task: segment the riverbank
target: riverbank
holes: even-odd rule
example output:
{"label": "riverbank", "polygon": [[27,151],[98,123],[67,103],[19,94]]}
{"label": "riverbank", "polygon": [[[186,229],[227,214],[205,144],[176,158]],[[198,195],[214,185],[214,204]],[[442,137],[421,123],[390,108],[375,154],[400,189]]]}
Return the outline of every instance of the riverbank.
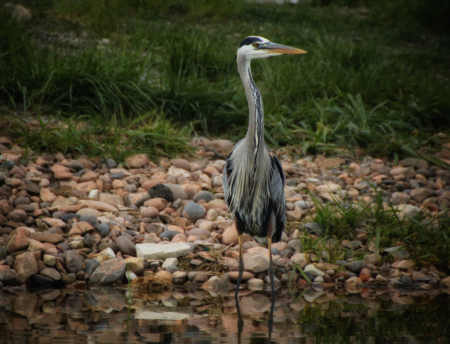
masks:
{"label": "riverbank", "polygon": [[[197,151],[197,157],[189,159],[161,159],[155,164],[145,153],[128,157],[123,165],[118,165],[115,161],[58,154],[29,155],[23,159],[25,151],[6,137],[1,137],[0,199],[0,253],[0,280],[5,288],[23,285],[33,286],[58,285],[122,285],[130,281],[133,287],[151,284],[155,289],[173,286],[201,287],[214,293],[229,292],[237,278],[238,260],[237,233],[223,198],[222,177],[223,159],[234,145],[226,140],[195,139],[190,143]],[[313,156],[301,159],[287,154],[280,157],[286,177],[287,226],[281,242],[273,245],[276,284],[303,289],[312,286],[323,289],[339,287],[355,293],[368,286],[406,287],[422,290],[432,290],[449,287],[449,214],[450,198],[449,171],[429,164],[426,160],[408,158],[397,162],[367,157],[361,160],[342,157]],[[269,253],[267,249],[246,236],[244,242],[244,288],[253,291],[267,290]],[[444,146],[437,154],[445,163],[449,147]]]}

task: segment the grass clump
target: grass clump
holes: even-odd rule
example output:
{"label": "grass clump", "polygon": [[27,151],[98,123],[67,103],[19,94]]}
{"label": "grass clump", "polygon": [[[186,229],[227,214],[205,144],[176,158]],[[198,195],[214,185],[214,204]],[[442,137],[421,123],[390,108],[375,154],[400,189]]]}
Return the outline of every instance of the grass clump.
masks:
{"label": "grass clump", "polygon": [[[400,206],[393,205],[383,198],[381,191],[375,191],[373,202],[355,204],[348,200],[336,199],[326,204],[321,203],[315,199],[315,215],[312,220],[322,228],[323,236],[316,239],[303,237],[303,249],[312,249],[316,251],[325,253],[329,260],[342,259],[344,255],[338,248],[329,245],[329,238],[336,238],[336,244],[345,239],[349,241],[354,240],[357,231],[366,233],[369,238],[367,245],[372,241],[376,246],[376,252],[382,252],[385,247],[404,246],[407,251],[411,253],[413,259],[418,266],[431,264],[447,270],[450,263],[450,211],[435,214],[427,213],[424,209],[412,217],[407,217]],[[364,252],[352,251],[353,256],[362,256]]]}
{"label": "grass clump", "polygon": [[166,120],[162,114],[156,113],[149,113],[131,120],[121,117],[114,116],[107,122],[100,116],[71,117],[67,118],[60,116],[56,120],[44,119],[39,116],[38,127],[33,127],[12,115],[7,116],[9,124],[4,126],[5,132],[14,137],[21,143],[33,151],[81,155],[105,157],[109,157],[121,162],[129,155],[135,153],[146,153],[152,158],[164,156],[174,157],[179,154],[190,154],[194,151],[187,143],[190,137],[190,129],[186,127],[180,130],[170,122]]}

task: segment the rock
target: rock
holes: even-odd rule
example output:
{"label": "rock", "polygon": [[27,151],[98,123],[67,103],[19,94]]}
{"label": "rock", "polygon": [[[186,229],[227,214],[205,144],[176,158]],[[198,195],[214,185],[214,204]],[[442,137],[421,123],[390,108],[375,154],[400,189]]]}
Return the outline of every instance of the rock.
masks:
{"label": "rock", "polygon": [[309,260],[306,254],[304,253],[296,253],[298,254],[294,254],[291,258],[291,261],[295,264],[300,266],[302,269],[308,264]]}
{"label": "rock", "polygon": [[30,276],[38,273],[38,266],[34,254],[30,252],[28,252],[17,256],[15,260],[14,267],[18,275],[18,279],[20,280],[22,284],[26,282]]}
{"label": "rock", "polygon": [[8,219],[14,222],[24,223],[27,219],[27,215],[25,211],[21,209],[16,209],[12,211],[7,215],[7,217]]}
{"label": "rock", "polygon": [[362,280],[358,277],[351,277],[345,281],[345,287],[348,292],[353,293],[360,293],[362,289]]}
{"label": "rock", "polygon": [[206,211],[204,207],[194,202],[190,202],[184,206],[182,213],[182,216],[190,220],[195,221],[199,219],[204,218],[206,214]]}
{"label": "rock", "polygon": [[45,202],[52,203],[56,201],[57,197],[50,189],[45,188],[40,190],[40,197],[44,203]]}
{"label": "rock", "polygon": [[445,277],[447,278],[442,279],[440,283],[441,283],[441,287],[448,288],[450,288],[450,277]]}
{"label": "rock", "polygon": [[148,154],[143,153],[142,154],[138,154],[130,156],[125,159],[125,163],[131,168],[140,168],[147,164],[150,161],[147,155]]}
{"label": "rock", "polygon": [[248,290],[256,291],[260,291],[264,290],[265,284],[263,280],[261,279],[255,278],[251,278],[246,282]]}
{"label": "rock", "polygon": [[137,244],[136,247],[137,257],[145,259],[157,259],[176,258],[187,255],[190,251],[190,245],[184,243],[178,242],[180,243],[160,244],[147,243],[143,244]]}
{"label": "rock", "polygon": [[30,238],[38,241],[44,243],[50,243],[55,245],[60,243],[64,241],[64,239],[63,235],[59,234],[55,234],[43,232],[38,232],[36,233],[32,233],[30,234]]}
{"label": "rock", "polygon": [[45,256],[44,254],[44,263],[49,266],[55,266],[56,262],[56,258],[54,256],[46,254]]}
{"label": "rock", "polygon": [[340,165],[345,164],[345,160],[341,158],[330,158],[332,159],[327,159],[319,163],[319,167],[322,168],[330,169],[339,167]]}
{"label": "rock", "polygon": [[0,270],[0,282],[5,286],[15,286],[24,283],[20,280],[19,275],[16,270],[12,269],[3,269],[5,270]]}
{"label": "rock", "polygon": [[413,218],[420,214],[421,210],[419,208],[409,204],[401,204],[396,207],[396,208],[399,212],[400,211],[398,215],[399,219],[402,220],[406,217],[409,218]]}
{"label": "rock", "polygon": [[92,247],[96,242],[94,238],[89,234],[87,234],[84,236],[83,243],[85,247]]}
{"label": "rock", "polygon": [[9,253],[10,251],[10,253],[27,249],[29,245],[29,241],[27,237],[14,233],[8,244],[6,248]]}
{"label": "rock", "polygon": [[399,192],[394,192],[391,196],[391,200],[392,204],[397,205],[402,204],[406,204],[410,201],[411,197],[411,196],[405,193]]}
{"label": "rock", "polygon": [[244,262],[244,266],[245,270],[252,271],[250,272],[256,273],[260,272],[265,271],[269,268],[269,258],[256,251],[252,251],[254,252],[249,252],[245,254],[244,254],[243,258]]}
{"label": "rock", "polygon": [[353,261],[344,266],[355,273],[359,273],[366,265],[366,263],[364,260],[361,260],[357,261]]}
{"label": "rock", "polygon": [[100,266],[100,263],[98,259],[93,259],[86,263],[84,270],[83,268],[83,271],[88,275],[92,275],[95,270]]}
{"label": "rock", "polygon": [[109,158],[106,160],[106,164],[109,169],[112,169],[117,167],[117,164],[113,159]]}
{"label": "rock", "polygon": [[427,188],[418,188],[413,190],[412,190],[410,194],[413,199],[418,202],[421,203],[427,198],[434,195],[436,193],[432,190]]}
{"label": "rock", "polygon": [[159,211],[163,211],[166,207],[168,203],[168,202],[166,199],[162,198],[152,198],[154,199],[150,199],[144,202],[144,206],[147,207],[155,207]]}
{"label": "rock", "polygon": [[196,236],[206,236],[204,237],[209,238],[211,236],[211,232],[208,231],[208,230],[200,228],[195,228],[191,230],[186,234],[189,236],[191,235]]}
{"label": "rock", "polygon": [[403,167],[415,166],[416,169],[428,169],[429,165],[427,161],[422,159],[412,158],[407,158],[400,161],[399,160],[399,165]]}
{"label": "rock", "polygon": [[227,245],[227,246],[231,244],[238,244],[238,233],[234,224],[226,228],[222,235],[222,244]]}
{"label": "rock", "polygon": [[196,203],[200,201],[200,200],[204,200],[207,203],[216,199],[213,193],[209,191],[206,191],[202,190],[195,195],[193,199]]}
{"label": "rock", "polygon": [[74,251],[67,251],[65,255],[66,271],[70,273],[78,273],[81,269],[83,261],[82,257],[78,252]]}
{"label": "rock", "polygon": [[399,260],[401,261],[397,261],[392,264],[392,267],[397,269],[406,270],[414,267],[414,262],[410,260]]}
{"label": "rock", "polygon": [[86,215],[81,215],[79,219],[80,222],[84,222],[83,221],[88,223],[94,227],[98,225],[98,221],[97,216],[90,214],[84,214]]}
{"label": "rock", "polygon": [[383,253],[392,255],[397,260],[404,260],[409,258],[410,256],[409,254],[403,246],[395,246],[397,247],[393,247],[384,249]]}
{"label": "rock", "polygon": [[59,219],[49,218],[42,218],[42,222],[43,221],[48,225],[52,227],[64,228],[66,227],[66,223],[63,221]]}
{"label": "rock", "polygon": [[110,232],[110,230],[109,226],[105,223],[100,223],[100,224],[96,226],[96,229],[99,234],[103,236],[108,236]]}
{"label": "rock", "polygon": [[178,264],[178,259],[176,258],[167,258],[166,260],[165,258],[164,264],[163,262],[162,268],[166,269],[167,267],[172,266],[177,266]]}
{"label": "rock", "polygon": [[144,269],[144,259],[140,258],[130,257],[125,259],[126,266],[133,272],[138,275],[140,275],[143,273]]}
{"label": "rock", "polygon": [[145,208],[141,208],[141,213],[140,217],[143,218],[150,218],[154,219],[158,217],[159,215],[159,210],[154,207],[143,207]]}
{"label": "rock", "polygon": [[167,186],[163,184],[158,184],[148,189],[148,194],[153,198],[162,198],[166,200],[168,202],[174,202],[175,198],[173,193],[171,189]]}
{"label": "rock", "polygon": [[[243,271],[241,281],[244,281],[254,278],[254,274],[248,271]],[[238,276],[238,271],[230,271],[228,274],[229,279],[233,282],[237,282]]]}
{"label": "rock", "polygon": [[337,184],[330,182],[325,182],[325,184],[323,185],[318,186],[316,190],[320,193],[326,193],[328,192],[335,193],[341,190],[341,187]]}
{"label": "rock", "polygon": [[117,244],[119,247],[120,251],[124,254],[131,256],[136,256],[136,248],[132,241],[126,237],[122,236],[119,236],[117,240]]}
{"label": "rock", "polygon": [[306,265],[304,269],[303,269],[305,273],[309,273],[313,276],[315,277],[320,276],[324,276],[325,274],[325,273],[317,268],[312,264],[308,264],[310,265]]}
{"label": "rock", "polygon": [[56,270],[52,268],[44,268],[40,273],[40,275],[51,278],[56,281],[59,281],[61,278],[61,274]]}
{"label": "rock", "polygon": [[240,302],[241,310],[243,314],[262,314],[269,311],[271,306],[271,300],[268,296],[259,294],[252,294],[247,296],[243,296]]}
{"label": "rock", "polygon": [[234,288],[234,286],[229,282],[228,273],[227,275],[226,273],[219,276],[213,276],[207,281],[202,285],[202,289],[208,290],[209,292],[214,294],[215,293],[225,293]]}
{"label": "rock", "polygon": [[313,234],[317,236],[322,236],[323,232],[323,230],[320,224],[313,222],[308,222],[310,223],[306,223],[304,227],[309,232],[307,233]]}
{"label": "rock", "polygon": [[110,204],[103,202],[99,201],[87,200],[82,200],[77,204],[81,206],[85,205],[89,208],[104,212],[110,212],[114,213],[118,212],[118,209],[114,206]]}
{"label": "rock", "polygon": [[125,261],[121,258],[116,258],[114,259],[108,260],[104,262],[96,269],[89,280],[89,285],[102,284],[110,284],[123,281],[125,276],[126,268]]}
{"label": "rock", "polygon": [[103,193],[100,196],[100,201],[111,205],[115,207],[116,207],[119,205],[124,206],[124,202],[122,197],[118,195],[115,195]]}

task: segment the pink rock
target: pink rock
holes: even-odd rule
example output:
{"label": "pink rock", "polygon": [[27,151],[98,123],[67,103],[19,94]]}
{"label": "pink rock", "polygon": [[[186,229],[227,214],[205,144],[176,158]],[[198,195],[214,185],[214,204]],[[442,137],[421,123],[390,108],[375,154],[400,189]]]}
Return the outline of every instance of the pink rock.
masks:
{"label": "pink rock", "polygon": [[87,207],[98,210],[99,211],[107,212],[111,212],[113,213],[118,212],[118,209],[114,206],[110,204],[103,202],[99,201],[87,200],[82,200],[77,204],[82,206],[87,204]]}
{"label": "pink rock", "polygon": [[43,218],[42,220],[47,224],[52,227],[57,227],[62,228],[66,227],[66,223],[63,221],[59,219],[51,218]]}
{"label": "pink rock", "polygon": [[144,206],[147,207],[153,207],[160,211],[164,210],[166,207],[168,203],[167,200],[166,200],[162,198],[155,198],[145,201]]}
{"label": "pink rock", "polygon": [[57,198],[57,196],[49,189],[45,188],[40,190],[40,198],[41,198],[43,202],[53,203]]}
{"label": "pink rock", "polygon": [[235,225],[234,224],[226,228],[222,235],[222,244],[227,245],[227,246],[231,244],[237,244],[239,243],[237,230],[236,229]]}
{"label": "pink rock", "polygon": [[9,253],[10,251],[10,253],[27,249],[29,245],[29,241],[27,237],[25,236],[19,235],[16,233],[14,233],[8,244],[6,248]]}
{"label": "pink rock", "polygon": [[269,258],[263,255],[259,252],[249,252],[243,255],[244,262],[244,268],[254,273],[262,272],[267,270],[269,267]]}
{"label": "pink rock", "polygon": [[132,168],[140,168],[147,164],[150,160],[147,155],[148,154],[142,153],[144,154],[138,154],[130,156],[125,159],[126,164]]}
{"label": "pink rock", "polygon": [[[241,281],[246,281],[250,279],[250,278],[254,278],[254,274],[248,271],[243,271]],[[238,276],[238,271],[230,271],[228,274],[229,279],[233,282],[237,282]]]}
{"label": "pink rock", "polygon": [[18,274],[19,278],[23,284],[24,283],[25,283],[30,276],[35,274],[38,273],[38,268],[36,260],[32,252],[28,252],[17,256],[15,261],[14,268]]}
{"label": "pink rock", "polygon": [[159,210],[156,208],[152,206],[149,207],[141,208],[141,213],[140,218],[150,218],[154,219],[158,217],[159,215]]}
{"label": "pink rock", "polygon": [[78,184],[73,188],[76,190],[84,191],[85,192],[88,194],[89,194],[89,192],[96,189],[96,183],[91,181],[87,181],[89,182],[83,182]]}

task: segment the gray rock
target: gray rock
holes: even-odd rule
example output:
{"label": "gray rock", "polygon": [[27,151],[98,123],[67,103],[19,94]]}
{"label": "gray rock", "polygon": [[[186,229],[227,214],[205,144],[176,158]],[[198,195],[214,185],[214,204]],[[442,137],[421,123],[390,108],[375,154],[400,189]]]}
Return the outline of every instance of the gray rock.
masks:
{"label": "gray rock", "polygon": [[83,221],[87,222],[93,226],[94,227],[96,227],[98,225],[98,221],[96,216],[91,214],[90,214],[81,215],[81,216],[79,220],[80,222]]}
{"label": "gray rock", "polygon": [[92,275],[92,274],[100,265],[99,261],[97,259],[93,259],[86,263],[86,264],[84,269],[82,270],[87,274]]}
{"label": "gray rock", "polygon": [[61,217],[61,220],[67,223],[70,220],[74,218],[80,219],[81,215],[73,213],[68,213],[70,214],[66,214]]}
{"label": "gray rock", "polygon": [[125,261],[121,258],[114,258],[116,259],[111,259],[104,262],[96,269],[89,280],[89,284],[93,285],[96,284],[110,284],[121,281],[125,278],[126,266]]}
{"label": "gray rock", "polygon": [[78,172],[79,171],[83,169],[83,166],[77,161],[73,161],[68,163],[67,162],[66,166],[73,169]]}
{"label": "gray rock", "polygon": [[403,246],[395,246],[397,247],[392,247],[384,249],[383,252],[384,255],[391,254],[391,255],[399,260],[409,259],[410,255]]}
{"label": "gray rock", "polygon": [[127,255],[136,257],[136,250],[135,246],[132,241],[128,238],[122,235],[123,236],[118,237],[117,242],[119,249],[122,253]]}
{"label": "gray rock", "polygon": [[75,251],[67,251],[65,255],[66,271],[70,273],[78,273],[81,269],[83,261],[83,260],[82,256]]}
{"label": "gray rock", "polygon": [[206,212],[205,208],[198,204],[194,202],[190,202],[184,206],[182,213],[182,216],[190,220],[196,221],[197,220],[205,217],[206,213]]}
{"label": "gray rock", "polygon": [[294,251],[299,252],[303,251],[302,250],[302,244],[300,239],[294,239],[288,242],[288,247]]}
{"label": "gray rock", "polygon": [[106,164],[109,169],[116,168],[118,166],[116,162],[112,159],[110,158],[106,160]]}
{"label": "gray rock", "polygon": [[188,198],[187,194],[181,186],[182,185],[176,184],[162,184],[165,186],[169,188],[172,192],[175,201],[176,200],[180,199],[183,200],[187,200]]}
{"label": "gray rock", "polygon": [[309,232],[307,233],[313,234],[317,236],[322,236],[323,234],[323,230],[320,224],[316,223],[312,222],[314,223],[306,223],[304,227]]}
{"label": "gray rock", "polygon": [[109,226],[105,223],[101,223],[96,226],[96,228],[97,232],[103,236],[108,236],[110,232],[110,230]]}
{"label": "gray rock", "polygon": [[118,172],[116,173],[112,173],[110,176],[111,180],[119,179],[123,179],[125,177],[125,173],[123,172]]}
{"label": "gray rock", "polygon": [[193,199],[196,203],[201,200],[203,200],[208,203],[209,202],[214,200],[215,198],[214,194],[212,192],[208,191],[200,191],[195,195]]}
{"label": "gray rock", "polygon": [[148,194],[153,198],[163,198],[167,200],[168,202],[172,202],[176,199],[175,198],[171,189],[163,184],[158,184],[154,186],[150,188],[149,187]]}
{"label": "gray rock", "polygon": [[168,230],[164,231],[164,232],[160,234],[160,238],[169,238],[167,239],[172,240],[175,235],[180,234],[180,232],[171,230]]}
{"label": "gray rock", "polygon": [[86,234],[83,240],[84,245],[87,247],[92,247],[96,241],[95,240],[90,234]]}
{"label": "gray rock", "polygon": [[353,261],[344,266],[355,273],[359,273],[366,265],[366,263],[364,260],[361,260],[357,261]]}

